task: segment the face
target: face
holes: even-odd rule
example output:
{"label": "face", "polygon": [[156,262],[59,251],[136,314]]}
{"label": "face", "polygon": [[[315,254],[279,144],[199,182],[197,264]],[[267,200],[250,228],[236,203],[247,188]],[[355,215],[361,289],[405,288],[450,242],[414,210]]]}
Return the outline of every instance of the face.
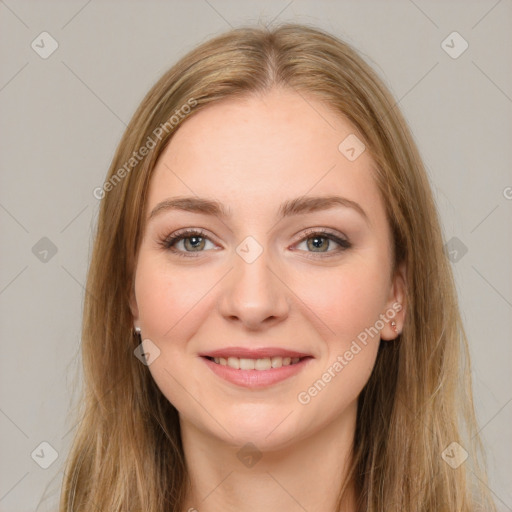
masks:
{"label": "face", "polygon": [[[357,398],[368,380],[375,362],[380,339],[393,340],[397,335],[390,324],[392,318],[400,329],[405,308],[398,312],[397,300],[403,304],[403,270],[392,276],[392,241],[384,206],[372,176],[372,160],[365,150],[354,160],[352,152],[338,148],[347,136],[357,133],[347,120],[332,112],[315,99],[286,90],[273,90],[263,96],[224,100],[211,105],[186,121],[177,131],[153,170],[145,214],[146,224],[137,262],[131,306],[135,325],[140,327],[145,349],[158,355],[148,367],[162,392],[178,411],[181,423],[225,442],[240,445],[251,442],[263,450],[286,446],[326,428],[354,413]],[[216,362],[205,357],[225,348]],[[263,369],[236,369],[236,365],[253,365]],[[172,207],[170,200],[192,197]],[[205,201],[214,202],[224,214]],[[333,195],[342,200],[326,200]]]}

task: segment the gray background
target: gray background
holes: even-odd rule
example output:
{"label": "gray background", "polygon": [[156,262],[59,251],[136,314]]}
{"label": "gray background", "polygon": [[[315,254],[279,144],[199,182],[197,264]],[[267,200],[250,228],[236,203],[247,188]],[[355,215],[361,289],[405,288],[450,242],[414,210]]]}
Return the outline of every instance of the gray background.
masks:
{"label": "gray background", "polygon": [[[511,277],[512,231],[509,226],[512,214],[512,0],[428,2],[424,0],[338,2],[330,1],[228,1],[222,0],[110,2],[102,1],[30,2],[0,1],[1,74],[0,78],[1,138],[0,230],[2,235],[0,281],[0,333],[2,341],[0,404],[1,459],[0,468],[0,511],[55,511],[62,475],[62,467],[74,430],[68,415],[80,378],[79,341],[85,276],[99,204],[91,192],[101,184],[127,122],[147,90],[178,58],[201,42],[230,28],[250,23],[275,24],[286,21],[306,22],[326,29],[355,46],[388,84],[409,122],[429,172],[440,212],[446,241],[454,250],[452,264],[471,347],[477,412],[489,460],[491,487],[500,511],[512,511],[512,394],[511,377],[512,281]],[[441,43],[456,30],[470,46],[457,59],[449,55]],[[32,41],[47,52],[51,41],[38,36],[45,30],[58,42],[58,49],[45,60],[31,46]],[[60,455],[46,470],[39,466],[51,463],[52,449],[39,443],[48,442]],[[447,39],[453,53],[462,49],[462,39]]]}

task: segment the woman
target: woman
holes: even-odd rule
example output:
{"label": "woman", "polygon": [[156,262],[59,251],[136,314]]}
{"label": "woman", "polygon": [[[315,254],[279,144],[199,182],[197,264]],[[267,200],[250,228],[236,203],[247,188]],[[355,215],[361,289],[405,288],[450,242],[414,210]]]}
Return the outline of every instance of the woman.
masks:
{"label": "woman", "polygon": [[212,39],[189,53],[160,79],[143,100],[121,140],[104,185],[94,192],[102,201],[85,300],[82,347],[85,372],[84,408],[67,467],[60,511],[113,511],[260,510],[452,512],[495,509],[485,489],[484,461],[474,415],[466,336],[460,317],[450,265],[443,252],[443,239],[427,176],[411,134],[390,93],[369,66],[348,45],[318,29],[288,23],[270,32],[255,28],[237,29]]}

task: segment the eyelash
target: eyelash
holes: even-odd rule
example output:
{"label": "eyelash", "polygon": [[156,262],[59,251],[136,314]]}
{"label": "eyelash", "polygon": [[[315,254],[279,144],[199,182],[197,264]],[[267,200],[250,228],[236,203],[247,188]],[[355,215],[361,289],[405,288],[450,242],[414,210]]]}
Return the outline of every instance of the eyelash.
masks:
{"label": "eyelash", "polygon": [[[200,237],[205,239],[211,241],[204,231],[200,230],[189,229],[184,231],[178,232],[165,237],[159,240],[159,245],[180,257],[190,257],[194,258],[199,256],[199,254],[193,255],[194,252],[200,253],[205,251],[195,251],[191,252],[183,251],[179,251],[174,248],[174,245],[178,242],[185,239],[193,237]],[[323,258],[332,256],[351,248],[352,244],[348,240],[341,238],[334,234],[326,230],[320,229],[311,229],[298,241],[296,245],[314,237],[325,238],[334,242],[340,246],[340,249],[336,251],[329,251],[326,253],[321,253],[309,252],[314,255],[317,254],[320,256],[306,256],[315,259],[318,257]]]}

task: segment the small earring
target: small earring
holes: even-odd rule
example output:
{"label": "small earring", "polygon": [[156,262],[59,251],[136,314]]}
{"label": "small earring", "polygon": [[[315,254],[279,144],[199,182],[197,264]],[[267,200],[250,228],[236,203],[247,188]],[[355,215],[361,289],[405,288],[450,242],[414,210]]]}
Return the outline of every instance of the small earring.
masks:
{"label": "small earring", "polygon": [[398,332],[397,325],[396,327],[396,323],[393,319],[393,321],[391,321],[391,326],[395,332]]}
{"label": "small earring", "polygon": [[135,326],[134,329],[134,335],[136,336],[140,336],[141,332],[141,328],[139,326]]}

